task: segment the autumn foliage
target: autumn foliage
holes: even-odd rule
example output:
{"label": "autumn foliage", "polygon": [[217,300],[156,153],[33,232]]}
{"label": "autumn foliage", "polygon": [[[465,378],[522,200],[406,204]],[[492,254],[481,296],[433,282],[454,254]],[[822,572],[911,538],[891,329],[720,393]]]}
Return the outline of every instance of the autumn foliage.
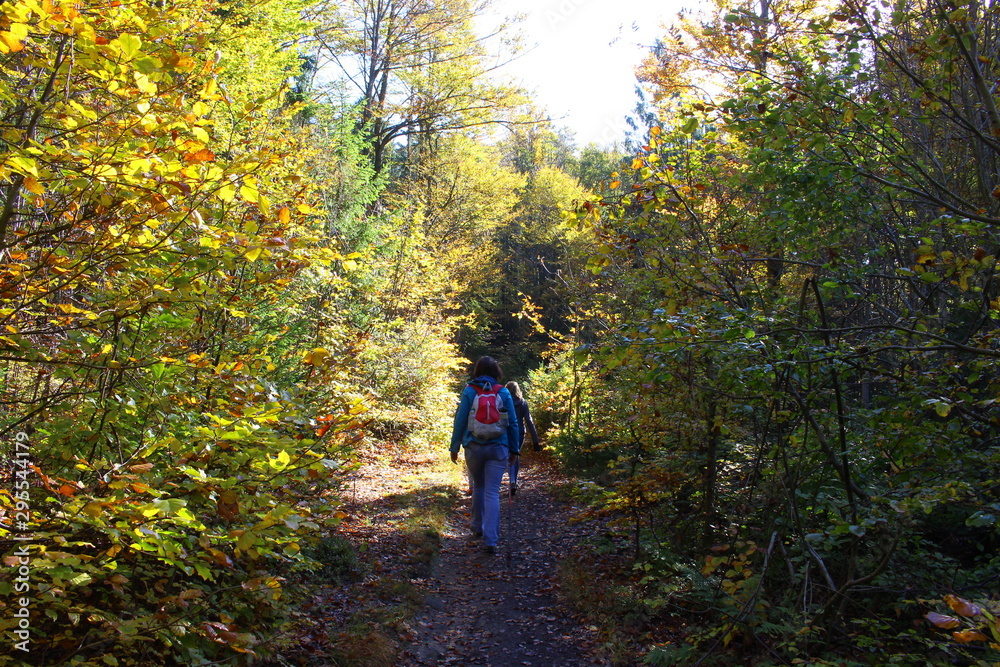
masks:
{"label": "autumn foliage", "polygon": [[[5,659],[50,664],[75,655],[76,664],[195,664],[234,652],[253,652],[264,628],[282,622],[284,578],[299,559],[300,539],[338,519],[323,503],[332,472],[344,464],[362,404],[334,389],[328,380],[343,371],[320,326],[301,327],[309,312],[288,312],[281,302],[304,289],[314,271],[343,272],[342,256],[321,238],[315,182],[306,175],[309,152],[271,98],[230,99],[222,82],[226,62],[211,39],[221,22],[207,3],[39,3],[31,0],[3,5],[2,64],[3,209],[0,213],[3,387],[2,428],[7,440],[26,431],[31,457],[16,459],[8,448],[5,469],[30,482],[30,519],[19,531],[31,535],[31,652]],[[2,498],[4,525],[14,529],[14,482],[6,476]],[[12,580],[0,582],[6,603],[12,596]],[[18,620],[5,612],[0,625],[15,628]],[[6,551],[17,531],[4,528]]]}

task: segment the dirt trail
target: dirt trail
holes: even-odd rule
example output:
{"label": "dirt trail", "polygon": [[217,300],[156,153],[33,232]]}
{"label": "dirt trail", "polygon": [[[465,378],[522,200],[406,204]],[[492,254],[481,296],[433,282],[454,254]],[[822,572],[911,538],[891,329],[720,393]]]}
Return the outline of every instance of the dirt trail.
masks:
{"label": "dirt trail", "polygon": [[506,481],[501,490],[501,537],[496,556],[484,554],[480,539],[472,537],[468,525],[470,498],[459,504],[444,534],[440,557],[432,577],[427,580],[424,606],[410,624],[414,635],[403,653],[401,665],[526,666],[551,667],[606,664],[591,656],[596,637],[592,631],[576,622],[558,600],[557,565],[588,534],[587,524],[570,524],[573,508],[554,498],[550,491],[561,480],[553,465],[545,459],[526,455],[520,475],[518,493],[511,503],[506,496]]}

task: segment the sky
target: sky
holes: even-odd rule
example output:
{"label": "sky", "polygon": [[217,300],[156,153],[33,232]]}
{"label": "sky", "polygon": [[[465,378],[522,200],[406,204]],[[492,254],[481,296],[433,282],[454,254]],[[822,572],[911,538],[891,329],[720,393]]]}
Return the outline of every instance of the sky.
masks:
{"label": "sky", "polygon": [[592,142],[606,146],[623,139],[627,128],[623,119],[634,109],[636,103],[634,70],[641,62],[648,48],[664,31],[661,25],[671,23],[683,6],[694,6],[697,0],[497,0],[496,10],[505,15],[523,13],[527,18],[515,28],[522,34],[526,52],[500,71],[534,92],[534,100],[549,112],[557,127],[565,126],[573,130],[578,148]]}

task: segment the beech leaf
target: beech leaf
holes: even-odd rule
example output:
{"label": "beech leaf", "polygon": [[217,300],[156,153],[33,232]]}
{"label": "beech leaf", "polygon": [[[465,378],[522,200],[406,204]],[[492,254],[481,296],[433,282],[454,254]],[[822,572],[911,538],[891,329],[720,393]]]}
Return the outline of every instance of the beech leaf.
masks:
{"label": "beech leaf", "polygon": [[925,614],[925,618],[931,623],[936,626],[943,629],[952,629],[957,627],[960,625],[960,621],[956,618],[935,612],[929,612]]}
{"label": "beech leaf", "polygon": [[951,594],[944,596],[944,600],[953,611],[965,617],[974,617],[982,614],[982,608],[964,599]]}
{"label": "beech leaf", "polygon": [[954,640],[962,644],[968,644],[975,641],[988,641],[988,638],[979,632],[971,630],[965,630],[958,632],[954,632],[952,633]]}

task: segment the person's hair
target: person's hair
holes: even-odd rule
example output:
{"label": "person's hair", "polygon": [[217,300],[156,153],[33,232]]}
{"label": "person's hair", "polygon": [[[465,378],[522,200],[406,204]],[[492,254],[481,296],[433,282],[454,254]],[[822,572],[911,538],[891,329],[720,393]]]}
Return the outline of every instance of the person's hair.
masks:
{"label": "person's hair", "polygon": [[502,379],[502,372],[497,361],[488,356],[482,356],[476,363],[472,374],[473,378],[483,376],[488,376],[493,378],[498,382]]}
{"label": "person's hair", "polygon": [[523,397],[520,387],[516,381],[508,381],[505,386],[516,399],[522,399]]}

